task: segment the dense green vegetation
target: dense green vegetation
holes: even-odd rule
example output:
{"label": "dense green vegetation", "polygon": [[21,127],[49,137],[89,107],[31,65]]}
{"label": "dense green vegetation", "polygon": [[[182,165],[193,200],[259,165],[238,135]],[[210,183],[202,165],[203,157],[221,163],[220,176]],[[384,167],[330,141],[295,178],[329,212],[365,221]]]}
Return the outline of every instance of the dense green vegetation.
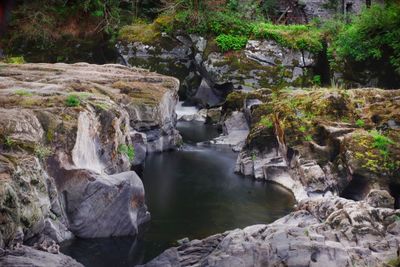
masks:
{"label": "dense green vegetation", "polygon": [[[96,46],[111,53],[117,39],[127,42],[137,41],[150,44],[159,41],[163,32],[172,36],[178,33],[196,33],[204,36],[221,51],[241,50],[249,39],[262,39],[273,40],[283,46],[294,49],[306,50],[316,53],[326,53],[324,47],[328,48],[327,53],[332,69],[341,71],[348,66],[358,64],[364,68],[375,68],[388,70],[386,76],[400,76],[400,5],[389,0],[385,5],[373,5],[365,10],[359,15],[343,17],[339,16],[327,21],[313,21],[306,25],[281,25],[273,24],[271,19],[276,11],[278,1],[272,0],[258,2],[231,0],[227,1],[211,0],[207,1],[195,0],[149,0],[145,1],[131,0],[126,1],[108,0],[86,0],[82,1],[66,0],[50,0],[36,1],[17,1],[10,23],[9,34],[2,41],[2,46],[10,56],[8,60],[12,62],[14,57],[23,54],[28,56],[27,61],[44,61],[43,58],[35,58],[31,55],[43,53],[52,61],[70,62],[77,58],[82,61],[91,61],[81,54],[92,54],[91,47]],[[311,81],[316,85],[321,85],[321,78]],[[92,56],[98,58],[108,56],[103,54]]]}
{"label": "dense green vegetation", "polygon": [[337,36],[334,40],[329,52],[336,56],[341,60],[348,58],[361,62],[369,60],[388,60],[399,74],[400,72],[400,5],[396,4],[388,4],[387,6],[377,5],[372,5],[370,9],[365,9],[360,16],[354,17],[352,22],[348,24],[343,23],[338,27]]}

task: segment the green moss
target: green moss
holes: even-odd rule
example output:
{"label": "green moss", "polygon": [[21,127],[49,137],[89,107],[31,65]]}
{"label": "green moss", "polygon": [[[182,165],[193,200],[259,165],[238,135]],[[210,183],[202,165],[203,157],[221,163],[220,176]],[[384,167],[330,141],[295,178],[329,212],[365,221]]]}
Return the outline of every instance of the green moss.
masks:
{"label": "green moss", "polygon": [[387,264],[390,266],[395,267],[399,267],[400,265],[400,258],[397,258],[389,260]]}
{"label": "green moss", "polygon": [[160,36],[160,32],[155,23],[148,24],[144,23],[136,23],[138,24],[129,25],[122,27],[119,32],[119,39],[126,42],[141,42],[147,44],[151,44],[155,42]]}
{"label": "green moss", "polygon": [[288,47],[293,49],[302,50],[306,50],[317,53],[323,50],[323,37],[321,31],[317,28],[313,26],[309,25],[276,25],[269,23],[260,23],[255,25],[253,29],[253,33],[257,38],[266,39],[270,39],[275,41],[284,47]]}
{"label": "green moss", "polygon": [[354,151],[355,159],[359,161],[361,166],[370,172],[375,173],[376,175],[388,177],[395,177],[400,167],[400,159],[398,154],[399,146],[389,138],[381,133],[374,130],[369,132],[361,131],[354,133],[347,147],[350,151]]}
{"label": "green moss", "polygon": [[236,110],[240,110],[242,109],[244,105],[244,101],[246,97],[246,94],[240,91],[232,91],[226,98],[226,100],[224,104],[224,110],[229,110],[233,111]]}
{"label": "green moss", "polygon": [[32,94],[32,93],[24,89],[19,89],[15,91],[15,94],[19,96],[31,96]]}

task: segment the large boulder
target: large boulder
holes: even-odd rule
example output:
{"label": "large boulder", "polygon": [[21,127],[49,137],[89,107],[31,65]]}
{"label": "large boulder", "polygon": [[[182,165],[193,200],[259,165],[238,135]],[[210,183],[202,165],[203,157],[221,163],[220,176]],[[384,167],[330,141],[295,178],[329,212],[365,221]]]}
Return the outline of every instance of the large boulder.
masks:
{"label": "large boulder", "polygon": [[69,221],[69,228],[75,235],[85,238],[136,235],[138,231],[138,226],[149,218],[145,203],[144,194],[144,188],[142,182],[135,172],[127,172],[111,175],[103,175],[84,170],[63,170],[63,176],[56,179],[58,190],[62,192],[66,207],[66,211]]}

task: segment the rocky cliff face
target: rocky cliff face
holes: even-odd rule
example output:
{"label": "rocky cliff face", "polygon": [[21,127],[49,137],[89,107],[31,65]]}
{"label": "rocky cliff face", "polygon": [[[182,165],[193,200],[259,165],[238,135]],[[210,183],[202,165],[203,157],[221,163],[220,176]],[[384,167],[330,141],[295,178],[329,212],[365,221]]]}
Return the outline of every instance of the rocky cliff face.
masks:
{"label": "rocky cliff face", "polygon": [[221,53],[213,42],[207,40],[203,37],[197,35],[183,36],[179,35],[175,37],[165,36],[161,37],[153,44],[145,44],[138,42],[127,44],[120,43],[117,47],[124,62],[133,66],[145,67],[163,74],[172,75],[180,79],[181,83],[180,93],[183,98],[188,98],[203,106],[214,106],[222,103],[231,90],[243,90],[248,91],[257,88],[288,85],[297,86],[307,85],[313,76],[313,69],[317,63],[317,56],[307,51],[301,51],[284,48],[273,41],[264,41],[250,40],[243,51],[237,52]]}
{"label": "rocky cliff face", "polygon": [[365,197],[372,188],[383,189],[391,192],[394,197],[398,199],[399,172],[400,165],[399,156],[399,92],[395,90],[365,89],[344,90],[332,89],[320,89],[308,91],[298,90],[285,92],[275,96],[266,91],[260,91],[244,97],[243,103],[248,102],[252,99],[259,99],[259,104],[247,111],[251,118],[251,128],[245,149],[239,154],[236,170],[244,175],[279,183],[292,190],[298,200],[318,195],[344,194],[353,199],[359,200]]}
{"label": "rocky cliff face", "polygon": [[24,262],[38,266],[74,266],[79,264],[64,255],[58,257],[35,251],[20,244],[32,246],[40,250],[52,253],[58,253],[57,243],[75,236],[89,238],[128,235],[136,235],[139,225],[150,218],[144,200],[144,190],[142,182],[131,168],[143,162],[146,153],[174,148],[180,141],[180,136],[175,129],[176,117],[174,110],[177,102],[178,80],[139,69],[132,69],[117,65],[92,65],[80,63],[72,65],[59,64],[0,65],[0,100],[1,104],[0,129],[1,142],[0,149],[0,205],[1,209],[0,234],[1,262],[6,264]]}

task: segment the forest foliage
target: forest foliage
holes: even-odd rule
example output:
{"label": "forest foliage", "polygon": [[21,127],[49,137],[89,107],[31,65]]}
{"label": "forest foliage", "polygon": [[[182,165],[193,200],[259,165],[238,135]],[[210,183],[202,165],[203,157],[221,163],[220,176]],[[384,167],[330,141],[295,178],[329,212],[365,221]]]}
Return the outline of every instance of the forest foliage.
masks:
{"label": "forest foliage", "polygon": [[15,43],[31,41],[35,46],[43,48],[50,47],[57,41],[69,36],[75,38],[88,39],[98,36],[113,43],[118,39],[127,42],[140,41],[148,44],[160,37],[162,32],[173,35],[177,32],[196,33],[214,41],[222,52],[244,48],[248,39],[262,39],[273,40],[286,47],[318,53],[324,52],[324,47],[328,44],[328,55],[332,62],[352,60],[358,62],[385,60],[390,61],[392,67],[400,74],[400,12],[400,4],[390,1],[386,4],[372,6],[356,16],[337,17],[323,22],[315,20],[306,25],[276,25],[270,20],[277,11],[278,0],[255,1],[223,0],[104,0],[44,0],[16,1],[9,27],[9,36],[2,41],[9,47],[16,47]]}

